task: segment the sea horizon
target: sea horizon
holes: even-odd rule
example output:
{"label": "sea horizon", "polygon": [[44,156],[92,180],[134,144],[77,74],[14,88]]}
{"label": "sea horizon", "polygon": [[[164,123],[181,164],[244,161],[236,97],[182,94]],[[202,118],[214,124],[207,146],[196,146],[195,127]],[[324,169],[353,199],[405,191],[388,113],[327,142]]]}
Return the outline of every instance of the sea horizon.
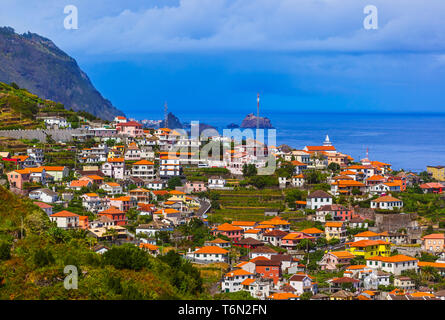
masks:
{"label": "sea horizon", "polygon": [[[399,112],[320,112],[276,111],[272,112],[260,111],[260,115],[269,118],[276,131],[278,145],[286,144],[293,148],[300,149],[307,145],[321,145],[327,134],[339,152],[350,154],[356,162],[365,157],[368,148],[370,159],[390,163],[395,170],[403,169],[409,171],[418,172],[425,171],[427,165],[440,165],[445,164],[445,145],[442,140],[445,133],[445,113]],[[221,133],[231,122],[240,125],[245,116],[250,112],[240,112],[218,113],[214,111],[182,113],[171,111],[183,124],[192,121],[198,121],[215,127]],[[126,116],[140,120],[159,120],[163,118],[163,113],[131,113]]]}

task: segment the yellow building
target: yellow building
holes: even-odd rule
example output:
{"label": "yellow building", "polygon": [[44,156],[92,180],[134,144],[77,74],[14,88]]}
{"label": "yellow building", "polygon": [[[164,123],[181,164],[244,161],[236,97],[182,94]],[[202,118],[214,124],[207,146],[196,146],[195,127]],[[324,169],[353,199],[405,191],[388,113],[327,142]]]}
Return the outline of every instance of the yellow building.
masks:
{"label": "yellow building", "polygon": [[445,166],[427,166],[427,172],[432,175],[433,178],[439,181],[445,181]]}
{"label": "yellow building", "polygon": [[345,226],[343,222],[339,221],[329,221],[325,223],[325,232],[326,240],[330,240],[334,238],[336,238],[342,241],[346,239],[346,235],[347,231]]}
{"label": "yellow building", "polygon": [[377,256],[389,257],[391,253],[391,243],[381,240],[361,240],[358,241],[346,243],[346,250],[350,252],[356,256],[361,256],[365,258],[365,259]]}

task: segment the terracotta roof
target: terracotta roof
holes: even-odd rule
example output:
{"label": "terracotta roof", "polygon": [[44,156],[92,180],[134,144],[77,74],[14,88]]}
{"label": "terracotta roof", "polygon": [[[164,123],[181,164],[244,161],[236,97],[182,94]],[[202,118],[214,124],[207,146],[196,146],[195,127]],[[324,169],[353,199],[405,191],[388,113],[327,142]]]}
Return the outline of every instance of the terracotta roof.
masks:
{"label": "terracotta roof", "polygon": [[146,160],[141,160],[132,164],[135,165],[154,165],[154,163],[150,161]]}
{"label": "terracotta roof", "polygon": [[445,269],[445,263],[433,262],[427,262],[419,261],[418,264],[419,267],[430,267],[442,269]]}
{"label": "terracotta roof", "polygon": [[218,226],[217,229],[219,231],[241,231],[244,230],[240,227],[234,226],[228,223],[224,223],[224,224]]}
{"label": "terracotta roof", "polygon": [[390,244],[392,243],[381,240],[359,240],[361,241],[350,242],[346,243],[351,247],[363,247],[379,245],[392,245]]}
{"label": "terracotta roof", "polygon": [[227,277],[240,276],[249,275],[253,275],[253,274],[243,269],[239,269],[226,273],[225,277],[226,276]]}
{"label": "terracotta roof", "polygon": [[413,257],[405,255],[394,255],[396,256],[386,257],[378,256],[366,259],[367,260],[377,261],[393,263],[399,262],[412,261],[416,261],[417,259]]}
{"label": "terracotta roof", "polygon": [[140,248],[147,249],[151,251],[155,251],[159,249],[159,247],[148,243],[141,243],[139,246]]}
{"label": "terracotta roof", "polygon": [[57,213],[52,214],[51,217],[78,217],[80,216],[76,214],[65,210],[63,211],[61,211]]}
{"label": "terracotta roof", "polygon": [[41,202],[36,202],[38,201],[34,202],[34,204],[43,209],[52,208],[52,206],[48,204]]}
{"label": "terracotta roof", "polygon": [[386,196],[380,197],[374,200],[371,201],[374,202],[379,202],[377,203],[384,202],[400,202],[401,200],[388,195]]}
{"label": "terracotta roof", "polygon": [[255,226],[256,224],[256,222],[252,221],[234,221],[233,220],[232,225],[237,226]]}
{"label": "terracotta roof", "polygon": [[295,294],[288,292],[283,292],[281,293],[275,293],[271,295],[268,296],[269,299],[276,300],[286,300],[299,298],[299,296]]}
{"label": "terracotta roof", "polygon": [[115,207],[111,206],[111,207],[101,212],[99,212],[99,215],[104,214],[122,214],[126,213],[122,211]]}
{"label": "terracotta roof", "polygon": [[351,259],[355,257],[353,254],[347,251],[331,251],[329,253],[335,256],[340,259]]}
{"label": "terracotta roof", "polygon": [[71,180],[70,187],[87,187],[90,183],[91,185],[91,181],[87,180],[73,180],[72,182]]}
{"label": "terracotta roof", "polygon": [[425,236],[421,238],[423,239],[445,239],[445,234],[437,233],[433,234],[425,235]]}
{"label": "terracotta roof", "polygon": [[199,249],[194,252],[196,254],[202,254],[200,253],[207,254],[227,254],[228,252],[228,251],[218,246],[205,246]]}
{"label": "terracotta roof", "polygon": [[343,222],[339,222],[329,221],[325,223],[325,227],[341,227],[343,226]]}
{"label": "terracotta roof", "polygon": [[243,282],[240,283],[243,285],[249,285],[255,282],[257,280],[250,278],[245,279]]}
{"label": "terracotta roof", "polygon": [[355,235],[353,236],[355,237],[375,237],[380,235],[376,233],[371,231],[366,231],[364,232],[359,233]]}
{"label": "terracotta roof", "polygon": [[308,228],[300,231],[307,234],[319,234],[325,232],[316,228]]}

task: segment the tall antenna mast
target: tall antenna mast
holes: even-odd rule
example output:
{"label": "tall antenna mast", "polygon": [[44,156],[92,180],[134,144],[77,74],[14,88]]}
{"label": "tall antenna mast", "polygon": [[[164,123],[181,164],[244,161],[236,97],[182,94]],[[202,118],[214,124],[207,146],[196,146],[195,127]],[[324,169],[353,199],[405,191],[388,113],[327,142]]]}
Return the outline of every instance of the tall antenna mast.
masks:
{"label": "tall antenna mast", "polygon": [[164,107],[164,125],[167,129],[168,127],[168,107],[167,102],[165,102]]}
{"label": "tall antenna mast", "polygon": [[369,159],[369,149],[367,146],[366,153],[366,159]]}
{"label": "tall antenna mast", "polygon": [[257,131],[259,128],[259,107],[260,95],[258,92],[257,97]]}

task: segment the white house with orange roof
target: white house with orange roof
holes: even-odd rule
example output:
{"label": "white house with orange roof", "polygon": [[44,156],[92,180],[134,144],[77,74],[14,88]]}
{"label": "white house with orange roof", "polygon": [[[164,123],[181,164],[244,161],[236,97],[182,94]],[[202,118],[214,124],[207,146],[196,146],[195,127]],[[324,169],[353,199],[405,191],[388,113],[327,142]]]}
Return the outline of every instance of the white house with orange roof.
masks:
{"label": "white house with orange roof", "polygon": [[368,186],[368,192],[373,195],[379,195],[383,193],[392,192],[399,192],[401,191],[401,187],[400,183],[396,182],[383,182],[385,183],[380,183]]}
{"label": "white house with orange roof", "polygon": [[124,154],[124,159],[127,161],[137,161],[141,159],[141,150],[138,145],[134,142],[133,142],[129,144]]}
{"label": "white house with orange roof", "polygon": [[121,197],[109,199],[109,205],[115,207],[120,210],[126,212],[131,208],[135,207],[137,206],[137,202],[136,198],[129,196],[121,196]]}
{"label": "white house with orange roof", "polygon": [[378,198],[374,200],[371,200],[371,208],[376,209],[392,210],[395,208],[399,208],[399,209],[403,207],[403,201],[394,197],[390,195],[386,195]]}
{"label": "white house with orange roof", "polygon": [[159,169],[160,177],[163,178],[167,178],[181,176],[182,172],[182,168],[180,164],[180,159],[179,157],[169,156],[164,156],[160,157],[160,165]]}
{"label": "white house with orange roof", "polygon": [[224,275],[224,279],[221,284],[221,288],[222,292],[227,292],[225,293],[233,292],[237,292],[243,289],[243,287],[242,282],[246,280],[247,279],[252,279],[254,278],[254,274],[244,270],[245,269],[239,269],[228,272]]}
{"label": "white house with orange roof", "polygon": [[404,255],[398,254],[400,255],[390,256],[391,257],[376,256],[366,259],[366,263],[367,267],[374,269],[379,269],[386,272],[389,272],[395,275],[399,275],[405,270],[413,270],[417,272],[418,268],[418,259],[410,256]]}
{"label": "white house with orange roof", "polygon": [[74,190],[79,191],[83,188],[87,188],[92,187],[93,183],[89,180],[71,180],[73,181],[69,182],[69,188]]}
{"label": "white house with orange roof", "polygon": [[273,287],[273,281],[270,279],[257,279],[249,278],[244,280],[241,284],[243,288],[241,289],[248,292],[249,292],[251,296],[257,299],[264,300],[270,295],[270,292]]}
{"label": "white house with orange roof", "polygon": [[303,187],[306,182],[304,175],[301,172],[300,174],[292,176],[291,181],[291,185],[294,187]]}
{"label": "white house with orange roof", "polygon": [[141,160],[134,163],[133,164],[131,168],[131,175],[134,177],[140,178],[144,180],[151,180],[155,178],[156,177],[154,165],[154,162],[146,160]]}
{"label": "white house with orange roof", "polygon": [[124,179],[125,171],[125,162],[124,158],[108,158],[106,162],[102,164],[101,169],[102,172],[105,176],[117,179]]}
{"label": "white house with orange roof", "polygon": [[258,240],[262,240],[262,237],[263,231],[259,229],[249,229],[245,231],[244,232],[244,238],[252,238]]}
{"label": "white house with orange roof", "polygon": [[291,231],[290,230],[290,223],[286,220],[285,220],[280,217],[275,217],[271,219],[263,221],[258,224],[258,226],[270,225],[274,227],[272,228],[275,230],[279,230],[287,232]]}
{"label": "white house with orange roof", "polygon": [[243,228],[244,232],[247,230],[255,229],[254,228],[257,223],[253,221],[232,221],[232,225],[235,226]]}
{"label": "white house with orange roof", "polygon": [[122,187],[119,183],[113,182],[105,182],[101,187],[101,189],[107,192],[107,194],[111,195],[122,194],[123,190],[122,191]]}
{"label": "white house with orange roof", "polygon": [[95,213],[102,211],[108,208],[109,206],[108,198],[102,198],[96,193],[86,193],[81,196],[82,201],[82,205],[87,211]]}
{"label": "white house with orange roof", "polygon": [[352,195],[354,188],[362,193],[366,192],[367,189],[365,184],[359,181],[351,180],[338,180],[336,181],[331,183],[331,193],[334,195]]}
{"label": "white house with orange roof", "polygon": [[217,246],[225,249],[230,248],[231,244],[230,241],[228,241],[218,238],[215,239],[210,241],[207,241],[203,244],[206,246]]}
{"label": "white house with orange roof", "polygon": [[53,214],[49,217],[52,222],[56,222],[56,224],[58,228],[67,229],[74,229],[79,227],[79,215],[76,214],[65,210]]}
{"label": "white house with orange roof", "polygon": [[371,231],[363,231],[365,232],[361,232],[355,235],[354,236],[354,241],[367,240],[381,240],[382,238],[381,234],[376,233]]}
{"label": "white house with orange roof", "polygon": [[126,123],[127,121],[126,117],[120,116],[116,116],[113,121],[116,123]]}
{"label": "white house with orange roof", "polygon": [[226,250],[217,246],[206,246],[199,248],[192,252],[187,253],[187,256],[191,258],[195,261],[207,263],[222,262],[227,262],[228,255],[229,251]]}

